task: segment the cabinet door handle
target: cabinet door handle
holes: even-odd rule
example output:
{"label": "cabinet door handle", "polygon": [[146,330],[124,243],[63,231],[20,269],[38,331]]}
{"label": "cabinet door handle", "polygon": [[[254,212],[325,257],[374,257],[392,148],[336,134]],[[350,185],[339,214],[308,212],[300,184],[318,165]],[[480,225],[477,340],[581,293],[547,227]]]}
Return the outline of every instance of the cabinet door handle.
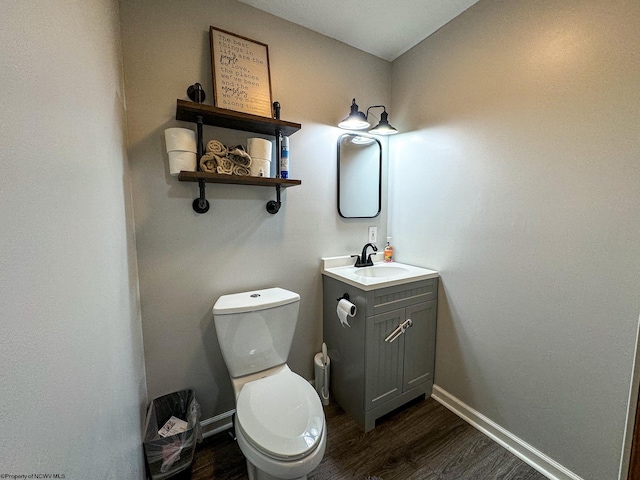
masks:
{"label": "cabinet door handle", "polygon": [[412,327],[413,323],[411,319],[408,319],[403,322],[386,337],[384,341],[390,343],[391,343],[406,331],[407,328]]}
{"label": "cabinet door handle", "polygon": [[386,337],[384,341],[390,343],[394,341],[397,338],[403,333],[401,327],[402,326],[399,326],[394,330]]}

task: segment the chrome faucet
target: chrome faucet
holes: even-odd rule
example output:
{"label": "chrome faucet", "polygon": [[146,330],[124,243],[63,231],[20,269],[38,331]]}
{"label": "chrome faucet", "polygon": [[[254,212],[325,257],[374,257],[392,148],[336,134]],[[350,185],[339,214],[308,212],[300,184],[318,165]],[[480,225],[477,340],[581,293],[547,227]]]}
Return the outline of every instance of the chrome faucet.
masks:
{"label": "chrome faucet", "polygon": [[361,256],[356,255],[352,255],[352,257],[356,257],[356,261],[353,267],[360,267],[373,266],[373,262],[371,258],[371,253],[367,258],[367,251],[368,247],[372,248],[374,252],[377,252],[378,250],[375,244],[371,243],[368,243],[363,247]]}

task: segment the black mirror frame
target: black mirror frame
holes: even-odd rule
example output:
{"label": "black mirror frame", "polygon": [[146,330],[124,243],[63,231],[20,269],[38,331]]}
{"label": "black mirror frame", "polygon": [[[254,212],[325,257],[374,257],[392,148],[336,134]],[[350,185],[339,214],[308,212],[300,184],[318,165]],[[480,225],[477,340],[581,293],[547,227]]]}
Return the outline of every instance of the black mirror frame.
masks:
{"label": "black mirror frame", "polygon": [[[367,135],[352,132],[350,133],[345,133],[338,138],[337,145],[337,208],[339,215],[343,218],[375,218],[380,214],[382,205],[382,147],[381,143],[377,138]],[[371,139],[377,143],[379,152],[378,159],[378,208],[376,214],[369,216],[347,216],[342,213],[340,209],[340,153],[340,149],[343,138],[350,136],[355,137],[359,136]]]}

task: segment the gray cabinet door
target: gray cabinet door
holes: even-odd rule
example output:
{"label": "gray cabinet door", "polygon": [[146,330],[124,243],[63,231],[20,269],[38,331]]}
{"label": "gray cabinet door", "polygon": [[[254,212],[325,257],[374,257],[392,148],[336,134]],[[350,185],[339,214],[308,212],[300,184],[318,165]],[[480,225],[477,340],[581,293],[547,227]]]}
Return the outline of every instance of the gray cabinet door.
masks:
{"label": "gray cabinet door", "polygon": [[404,346],[403,336],[392,342],[383,341],[404,319],[405,308],[367,318],[366,322],[365,359],[365,411],[369,410],[388,401],[402,392],[402,377]]}
{"label": "gray cabinet door", "polygon": [[404,338],[404,370],[403,391],[406,391],[433,378],[434,366],[437,300],[433,300],[409,306],[405,310],[405,316],[413,321],[413,326],[405,331]]}

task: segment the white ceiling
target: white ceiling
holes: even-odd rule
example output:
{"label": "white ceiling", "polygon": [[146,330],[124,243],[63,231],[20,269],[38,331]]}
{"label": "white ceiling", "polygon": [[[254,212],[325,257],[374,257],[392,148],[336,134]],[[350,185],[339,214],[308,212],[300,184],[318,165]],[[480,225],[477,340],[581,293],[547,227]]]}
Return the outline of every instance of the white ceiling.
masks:
{"label": "white ceiling", "polygon": [[381,58],[392,61],[477,2],[479,0],[238,0],[244,3],[340,41]]}

